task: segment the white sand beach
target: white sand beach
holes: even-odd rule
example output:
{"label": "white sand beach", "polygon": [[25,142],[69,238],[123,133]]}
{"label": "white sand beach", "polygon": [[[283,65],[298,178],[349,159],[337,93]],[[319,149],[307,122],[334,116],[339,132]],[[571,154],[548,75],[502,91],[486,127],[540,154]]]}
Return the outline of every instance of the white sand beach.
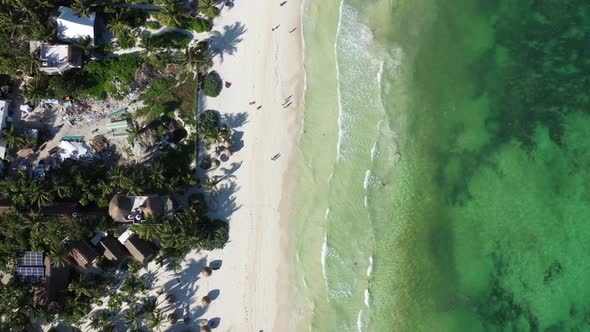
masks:
{"label": "white sand beach", "polygon": [[[236,184],[234,196],[237,210],[230,216],[230,241],[222,251],[210,254],[223,260],[222,268],[213,275],[208,286],[221,291],[219,298],[212,304],[207,316],[221,318],[219,329],[223,331],[284,331],[287,323],[279,313],[286,311],[288,303],[288,270],[280,264],[286,260],[287,238],[284,233],[288,231],[287,215],[280,210],[288,208],[288,204],[281,204],[281,199],[285,197],[287,170],[293,157],[302,116],[303,78],[301,19],[301,0],[289,0],[282,6],[279,0],[272,1],[264,0],[252,1],[236,0],[234,8],[222,10],[221,18],[215,21],[215,30],[220,32],[225,43],[213,46],[227,49],[223,57],[216,57],[214,69],[220,74],[223,80],[231,82],[231,87],[223,89],[219,97],[205,99],[205,108],[217,110],[223,115],[247,114],[246,122],[236,130],[243,133],[243,147],[221,166],[231,169],[240,164],[228,181]],[[280,153],[280,157],[272,162],[271,157]],[[284,321],[276,321],[279,316]]]}
{"label": "white sand beach", "polygon": [[[224,249],[206,253],[193,251],[186,258],[179,273],[159,270],[154,262],[150,263],[149,270],[156,273],[154,289],[164,286],[165,292],[176,294],[179,308],[188,303],[192,319],[214,319],[216,331],[284,331],[288,329],[287,315],[280,316],[279,312],[285,312],[289,304],[288,297],[289,274],[286,264],[288,244],[286,213],[280,212],[288,207],[288,202],[281,203],[288,183],[286,178],[300,128],[302,112],[303,79],[301,20],[301,0],[289,0],[281,7],[281,1],[258,0],[254,1],[236,0],[233,8],[223,7],[220,18],[215,20],[213,35],[216,41],[211,46],[222,51],[224,55],[215,57],[213,69],[217,71],[223,80],[231,82],[231,87],[223,89],[219,97],[204,99],[204,109],[216,109],[234,130],[234,141],[238,150],[216,171],[229,176],[219,185],[218,202],[211,205],[223,217],[229,217],[231,238]],[[222,260],[221,268],[207,278],[199,274],[201,267],[214,260]],[[214,301],[206,308],[201,307],[201,298],[211,292]],[[280,157],[274,161],[270,158],[280,153]]]}

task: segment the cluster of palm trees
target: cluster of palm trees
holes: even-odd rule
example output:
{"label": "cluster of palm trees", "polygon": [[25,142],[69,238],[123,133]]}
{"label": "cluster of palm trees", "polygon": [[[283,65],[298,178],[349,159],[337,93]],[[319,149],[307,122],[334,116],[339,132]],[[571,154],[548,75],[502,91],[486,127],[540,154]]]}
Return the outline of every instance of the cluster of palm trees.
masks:
{"label": "cluster of palm trees", "polygon": [[48,41],[52,39],[55,34],[55,29],[47,23],[50,10],[53,6],[49,1],[43,0],[5,0],[0,3],[0,33],[7,34],[14,40],[41,40]]}

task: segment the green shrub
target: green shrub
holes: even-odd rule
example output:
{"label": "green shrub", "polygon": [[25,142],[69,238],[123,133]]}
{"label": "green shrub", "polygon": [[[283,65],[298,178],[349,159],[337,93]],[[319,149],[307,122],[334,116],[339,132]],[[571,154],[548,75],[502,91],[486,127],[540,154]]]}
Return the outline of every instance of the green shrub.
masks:
{"label": "green shrub", "polygon": [[198,33],[207,32],[211,31],[212,27],[212,25],[208,20],[200,19],[202,18],[200,18],[194,19],[194,21],[191,29]]}
{"label": "green shrub", "polygon": [[209,230],[208,234],[204,239],[200,241],[200,245],[202,249],[207,250],[211,250],[221,248],[223,248],[229,238],[229,225],[225,222],[221,220],[211,220],[207,226],[208,230]]}
{"label": "green shrub", "polygon": [[165,48],[185,49],[190,42],[192,38],[188,35],[184,33],[176,31],[170,31],[155,35],[150,37],[151,41],[156,47]]}
{"label": "green shrub", "polygon": [[206,96],[215,97],[217,97],[220,93],[222,89],[222,81],[219,75],[214,71],[212,71],[205,76],[203,83],[203,91]]}
{"label": "green shrub", "polygon": [[160,28],[161,26],[161,24],[159,22],[155,21],[148,21],[146,24],[147,27],[151,29],[156,30]]}
{"label": "green shrub", "polygon": [[219,127],[219,116],[217,112],[213,110],[207,110],[205,111],[199,115],[199,128],[203,131],[210,131],[215,129]]}
{"label": "green shrub", "polygon": [[[99,98],[105,98],[107,94],[115,95],[117,92],[126,93],[128,84],[134,81],[136,71],[140,63],[140,59],[132,54],[124,54],[115,58],[107,58],[89,62],[82,70],[88,75],[87,78],[90,86],[81,92],[85,94]],[[117,88],[113,82],[115,76],[122,84],[120,85],[121,91],[117,91]]]}

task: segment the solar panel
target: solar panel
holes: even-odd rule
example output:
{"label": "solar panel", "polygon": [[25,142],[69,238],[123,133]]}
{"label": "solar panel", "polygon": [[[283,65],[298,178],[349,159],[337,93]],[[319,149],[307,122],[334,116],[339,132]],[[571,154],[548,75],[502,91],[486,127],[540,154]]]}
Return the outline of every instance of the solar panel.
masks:
{"label": "solar panel", "polygon": [[43,266],[43,257],[42,253],[38,252],[29,251],[25,251],[18,261],[18,266]]}
{"label": "solar panel", "polygon": [[17,277],[20,281],[33,282],[40,281],[44,281],[45,279],[44,267],[17,267],[15,272]]}

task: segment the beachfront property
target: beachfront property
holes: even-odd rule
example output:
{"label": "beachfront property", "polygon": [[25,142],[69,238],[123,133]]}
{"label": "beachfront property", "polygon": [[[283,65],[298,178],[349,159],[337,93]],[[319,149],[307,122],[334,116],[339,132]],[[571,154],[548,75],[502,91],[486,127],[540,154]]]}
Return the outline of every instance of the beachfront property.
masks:
{"label": "beachfront property", "polygon": [[144,196],[125,196],[117,193],[111,200],[109,204],[109,214],[114,221],[124,223],[140,223],[145,221],[148,216],[164,215],[173,210],[173,201],[167,196],[150,195]]}
{"label": "beachfront property", "polygon": [[61,75],[68,70],[82,67],[82,50],[78,47],[74,45],[56,44],[48,44],[42,43],[34,50],[39,60],[39,70],[44,73],[50,75]]}
{"label": "beachfront property", "polygon": [[96,13],[92,12],[89,16],[78,16],[70,7],[60,6],[58,10],[60,14],[57,19],[57,36],[59,40],[67,42],[78,42],[82,39],[88,37],[94,40],[95,33],[94,28]]}
{"label": "beachfront property", "polygon": [[1,131],[8,127],[9,119],[8,114],[10,109],[11,103],[9,100],[0,100],[0,159],[4,160],[8,151],[8,143],[2,139]]}
{"label": "beachfront property", "polygon": [[70,248],[69,253],[70,258],[74,261],[76,265],[85,268],[92,266],[95,264],[99,256],[98,252],[92,247],[84,241],[72,241],[69,245]]}
{"label": "beachfront property", "polygon": [[122,234],[118,237],[118,241],[123,244],[135,259],[144,265],[155,255],[155,251],[153,247],[146,241],[140,239],[132,230],[128,229]]}

